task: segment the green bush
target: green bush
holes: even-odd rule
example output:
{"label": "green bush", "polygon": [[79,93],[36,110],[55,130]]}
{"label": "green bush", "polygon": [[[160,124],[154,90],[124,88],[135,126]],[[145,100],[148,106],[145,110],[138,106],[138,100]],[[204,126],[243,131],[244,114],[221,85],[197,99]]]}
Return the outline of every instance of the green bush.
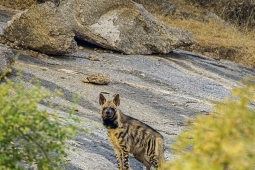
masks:
{"label": "green bush", "polygon": [[66,140],[71,138],[75,133],[74,126],[67,123],[64,125],[60,122],[65,120],[59,120],[57,113],[53,111],[49,113],[44,110],[38,110],[38,103],[42,102],[45,99],[51,97],[37,85],[29,88],[20,83],[7,80],[6,82],[0,84],[0,170],[19,169],[24,169],[24,165],[29,166],[34,166],[39,169],[46,170],[62,169],[65,159],[67,146],[66,144]]}
{"label": "green bush", "polygon": [[255,111],[250,107],[255,103],[251,104],[255,101],[255,85],[250,84],[245,87],[232,90],[232,96],[220,103],[217,103],[213,112],[206,116],[199,116],[193,121],[193,125],[188,129],[180,134],[175,145],[173,147],[174,153],[178,155],[177,159],[167,163],[163,169],[180,170],[250,170],[255,169]]}

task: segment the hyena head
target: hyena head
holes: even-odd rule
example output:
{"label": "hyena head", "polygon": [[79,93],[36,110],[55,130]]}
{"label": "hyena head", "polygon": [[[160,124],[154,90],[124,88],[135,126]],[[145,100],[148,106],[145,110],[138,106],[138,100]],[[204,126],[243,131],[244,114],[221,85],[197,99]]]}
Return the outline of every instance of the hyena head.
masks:
{"label": "hyena head", "polygon": [[114,129],[118,127],[119,122],[118,120],[120,116],[118,111],[117,108],[120,104],[119,94],[115,95],[113,101],[106,101],[106,99],[100,92],[99,99],[99,103],[101,106],[102,107],[100,111],[103,122],[103,125],[107,128],[109,128]]}

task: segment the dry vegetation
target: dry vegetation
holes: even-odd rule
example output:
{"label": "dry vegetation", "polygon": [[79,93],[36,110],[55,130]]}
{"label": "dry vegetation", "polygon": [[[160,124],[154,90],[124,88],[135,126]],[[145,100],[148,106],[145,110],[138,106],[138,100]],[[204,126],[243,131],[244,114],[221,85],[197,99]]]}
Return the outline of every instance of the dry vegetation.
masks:
{"label": "dry vegetation", "polygon": [[0,3],[0,5],[2,5],[10,8],[19,10],[23,10],[31,6],[36,3],[36,0],[1,0]]}
{"label": "dry vegetation", "polygon": [[[159,14],[156,16],[170,26],[177,27],[188,30],[192,33],[195,39],[195,44],[190,47],[184,49],[191,51],[203,54],[210,57],[217,59],[225,59],[234,61],[248,66],[255,67],[255,31],[251,28],[253,28],[252,22],[254,21],[254,16],[255,6],[254,4],[254,9],[251,6],[247,11],[251,12],[245,16],[239,10],[245,10],[244,6],[247,7],[247,4],[240,7],[236,7],[232,6],[228,7],[229,9],[224,8],[220,8],[224,0],[218,1],[198,1],[199,3],[196,2],[196,0],[183,0],[181,1],[175,0],[170,1],[175,4],[177,8],[175,14],[170,16],[163,16]],[[205,15],[207,9],[214,12],[216,8],[219,14],[224,15],[229,24],[223,23],[221,21],[213,19]],[[230,17],[233,13],[233,11],[237,11],[235,15],[231,19]],[[239,5],[234,3],[232,4]]]}

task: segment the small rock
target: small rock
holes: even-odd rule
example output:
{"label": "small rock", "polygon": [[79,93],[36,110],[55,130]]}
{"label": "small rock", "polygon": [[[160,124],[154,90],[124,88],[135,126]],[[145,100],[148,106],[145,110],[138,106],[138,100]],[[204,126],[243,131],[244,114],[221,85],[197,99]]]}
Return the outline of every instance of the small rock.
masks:
{"label": "small rock", "polygon": [[78,73],[72,70],[62,69],[58,69],[57,71],[66,73],[71,74],[78,74]]}
{"label": "small rock", "polygon": [[1,36],[0,37],[0,43],[2,44],[6,44],[7,42],[6,38]]}
{"label": "small rock", "polygon": [[173,105],[172,103],[172,106],[176,106],[175,102]]}
{"label": "small rock", "polygon": [[105,94],[110,94],[110,93],[106,91],[103,91],[100,93]]}
{"label": "small rock", "polygon": [[91,83],[102,85],[105,85],[109,83],[109,79],[102,75],[97,73],[94,73],[89,76],[85,78]]}
{"label": "small rock", "polygon": [[99,58],[98,58],[94,56],[88,56],[88,59],[92,61],[100,61]]}
{"label": "small rock", "polygon": [[169,2],[163,2],[161,5],[161,12],[164,16],[173,15],[171,14],[175,13],[176,9],[176,7],[173,3]]}
{"label": "small rock", "polygon": [[132,94],[137,94],[134,92],[132,92]]}
{"label": "small rock", "polygon": [[50,69],[46,67],[45,67],[40,68],[44,71],[46,71]]}
{"label": "small rock", "polygon": [[87,83],[89,83],[89,79],[88,81],[87,77],[83,77],[85,78],[82,78],[82,82]]}
{"label": "small rock", "polygon": [[27,55],[31,56],[32,57],[37,58],[39,55],[39,53],[35,51],[29,50],[28,52],[27,50]]}
{"label": "small rock", "polygon": [[48,58],[50,57],[46,54],[42,53],[41,52],[40,57]]}
{"label": "small rock", "polygon": [[140,74],[140,76],[144,78],[145,77],[147,76],[143,73],[144,74]]}
{"label": "small rock", "polygon": [[159,102],[157,101],[153,101],[153,103],[157,104]]}
{"label": "small rock", "polygon": [[81,46],[78,47],[79,50],[83,50],[85,48]]}

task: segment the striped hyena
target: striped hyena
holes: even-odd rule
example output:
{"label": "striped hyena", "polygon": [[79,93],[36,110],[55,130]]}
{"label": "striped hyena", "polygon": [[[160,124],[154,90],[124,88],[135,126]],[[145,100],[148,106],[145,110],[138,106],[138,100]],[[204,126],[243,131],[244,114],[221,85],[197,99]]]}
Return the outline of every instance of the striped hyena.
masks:
{"label": "striped hyena", "polygon": [[119,170],[129,170],[129,153],[132,153],[135,158],[146,166],[146,170],[150,170],[151,167],[158,168],[164,160],[163,150],[164,152],[163,143],[163,136],[151,127],[134,118],[131,117],[124,114],[116,107],[120,105],[119,93],[118,93],[112,101],[106,101],[106,99],[101,93],[99,96],[99,103],[102,107],[100,111],[101,116],[103,121],[103,125],[107,128],[108,138],[112,145],[116,156]]}

